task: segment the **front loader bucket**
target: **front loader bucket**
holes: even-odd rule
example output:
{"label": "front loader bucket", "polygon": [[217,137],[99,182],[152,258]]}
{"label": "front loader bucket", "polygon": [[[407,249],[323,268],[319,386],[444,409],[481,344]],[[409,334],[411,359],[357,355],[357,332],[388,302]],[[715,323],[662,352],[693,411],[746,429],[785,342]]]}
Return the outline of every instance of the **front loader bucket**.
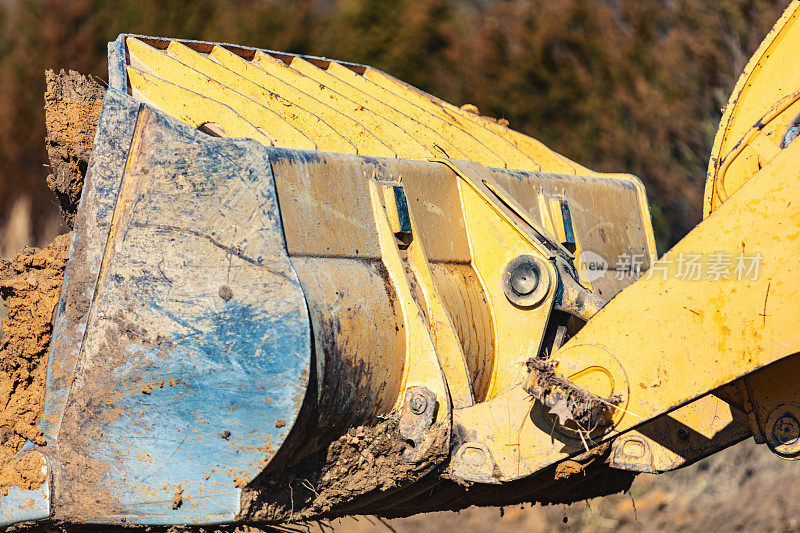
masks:
{"label": "front loader bucket", "polygon": [[[705,220],[658,261],[642,183],[630,175],[593,173],[495,120],[447,104],[368,66],[228,45],[124,35],[109,45],[109,80],[53,324],[39,439],[29,427],[13,430],[29,441],[7,467],[35,474],[0,494],[0,525],[29,520],[106,524],[270,524],[364,513],[391,517],[475,505],[570,502],[626,489],[637,472],[660,472],[689,464],[752,435],[783,457],[800,458],[800,392],[796,380],[800,343],[795,322],[800,234],[796,79],[778,76],[793,53],[799,2],[793,2],[748,66],[728,109],[711,164]],[[688,257],[758,260],[756,273],[689,277],[682,271]]]}
{"label": "front loader bucket", "polygon": [[[273,523],[365,513],[393,516],[480,504],[569,501],[619,490],[631,482],[630,472],[608,468],[610,430],[621,422],[631,388],[626,370],[610,352],[562,364],[566,394],[581,390],[591,409],[558,405],[551,385],[528,387],[535,364],[557,350],[608,300],[635,281],[654,259],[655,246],[642,184],[633,176],[594,174],[513,130],[435,99],[369,67],[226,45],[123,36],[110,45],[110,78],[72,238],[70,260],[56,314],[49,357],[44,410],[39,425],[48,444],[23,448],[20,457],[40,456],[47,480],[36,490],[11,489],[0,501],[2,523],[46,518],[68,522],[154,524]],[[708,399],[703,406],[720,414],[694,425],[717,435],[720,448],[744,437],[739,418],[724,401]],[[573,423],[608,423],[590,434],[555,424],[564,415]],[[690,461],[714,450],[688,447],[677,452]],[[635,471],[660,468],[661,455],[651,453],[651,463],[628,466]]]}
{"label": "front loader bucket", "polygon": [[[306,305],[296,276],[287,258],[268,159],[255,141],[222,141],[174,124],[114,91],[107,93],[72,243],[70,264],[55,324],[42,428],[50,445],[41,452],[57,460],[51,506],[66,520],[102,521],[110,517],[151,522],[220,522],[232,519],[238,509],[238,488],[258,474],[281,445],[298,414],[310,378],[310,330]],[[171,504],[183,492],[183,505]]]}
{"label": "front loader bucket", "polygon": [[[72,257],[57,314],[48,373],[46,402],[41,427],[49,444],[35,451],[47,459],[53,490],[15,496],[34,499],[42,514],[66,521],[156,523],[217,523],[234,521],[241,510],[241,491],[269,466],[286,467],[337,438],[349,428],[375,422],[378,415],[400,411],[413,398],[428,404],[395,420],[414,449],[408,452],[404,477],[410,481],[434,467],[427,455],[443,458],[449,441],[449,402],[443,375],[431,347],[419,339],[413,369],[407,367],[401,307],[413,300],[394,291],[375,242],[346,242],[355,258],[324,258],[338,264],[329,270],[305,267],[307,299],[287,253],[271,165],[325,164],[324,156],[266,149],[254,140],[220,140],[173,120],[111,89],[106,97],[72,243]],[[313,361],[312,345],[324,351],[324,360]]]}

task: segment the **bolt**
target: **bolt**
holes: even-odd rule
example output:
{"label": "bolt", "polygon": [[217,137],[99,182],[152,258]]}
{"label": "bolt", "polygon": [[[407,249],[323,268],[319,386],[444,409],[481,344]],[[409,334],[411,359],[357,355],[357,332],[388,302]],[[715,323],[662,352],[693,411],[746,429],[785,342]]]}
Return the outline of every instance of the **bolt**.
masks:
{"label": "bolt", "polygon": [[425,412],[428,406],[426,399],[422,396],[417,394],[412,397],[410,401],[410,409],[414,414],[419,415]]}
{"label": "bolt", "polygon": [[539,304],[548,293],[551,284],[546,262],[538,257],[527,255],[520,255],[511,260],[503,270],[502,279],[502,288],[507,299],[515,305],[525,307],[532,307]]}
{"label": "bolt", "polygon": [[772,430],[775,440],[784,445],[792,445],[800,439],[800,423],[792,416],[787,414],[780,417],[775,423]]}
{"label": "bolt", "polygon": [[522,263],[515,268],[511,274],[509,282],[514,292],[521,296],[529,295],[536,289],[539,281],[539,277],[533,266],[528,263]]}
{"label": "bolt", "polygon": [[686,440],[689,438],[689,434],[686,428],[679,428],[677,432],[677,436],[682,440]]}

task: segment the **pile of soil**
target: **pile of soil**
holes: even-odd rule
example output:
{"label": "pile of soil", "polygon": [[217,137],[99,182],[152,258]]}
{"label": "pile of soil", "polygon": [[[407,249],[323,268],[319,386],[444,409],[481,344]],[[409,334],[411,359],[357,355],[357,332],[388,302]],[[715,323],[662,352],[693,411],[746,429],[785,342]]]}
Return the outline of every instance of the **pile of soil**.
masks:
{"label": "pile of soil", "polygon": [[47,131],[46,146],[51,165],[52,173],[47,178],[48,187],[55,193],[59,200],[65,221],[69,227],[73,227],[75,215],[80,198],[101,110],[105,90],[99,83],[72,70],[66,73],[63,69],[57,74],[49,69],[46,74],[45,110]]}
{"label": "pile of soil", "polygon": [[13,261],[0,260],[0,297],[6,302],[7,316],[2,325],[3,336],[0,340],[0,447],[0,491],[12,485],[34,488],[42,481],[39,460],[11,462],[27,439],[44,445],[40,430],[35,426],[42,412],[48,347],[50,343],[53,317],[60,293],[64,270],[67,264],[70,235],[65,233],[44,249],[28,248],[21,251]]}
{"label": "pile of soil", "polygon": [[[43,249],[25,248],[11,261],[0,260],[0,295],[7,309],[7,317],[2,323],[2,337],[0,341],[0,495],[12,485],[29,489],[38,487],[43,481],[39,457],[30,454],[13,460],[27,440],[40,445],[45,444],[40,430],[35,426],[42,414],[48,350],[50,344],[54,314],[59,297],[68,257],[71,234],[63,234]],[[48,132],[46,142],[52,173],[47,179],[48,185],[59,199],[65,220],[72,227],[79,202],[102,104],[104,89],[97,82],[76,72],[46,72],[47,89],[44,97]]]}

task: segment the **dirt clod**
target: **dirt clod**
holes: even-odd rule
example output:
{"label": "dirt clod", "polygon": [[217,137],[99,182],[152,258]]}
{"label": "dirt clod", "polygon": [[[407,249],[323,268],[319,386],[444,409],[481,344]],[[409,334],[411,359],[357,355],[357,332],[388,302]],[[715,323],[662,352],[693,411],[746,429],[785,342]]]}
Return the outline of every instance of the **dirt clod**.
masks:
{"label": "dirt clod", "polygon": [[603,399],[597,396],[573,383],[559,373],[555,362],[537,359],[532,359],[527,362],[529,375],[525,385],[526,391],[550,409],[550,413],[558,416],[560,425],[572,420],[581,430],[590,431],[599,426],[608,425],[615,406],[621,401],[616,397]]}
{"label": "dirt clod", "polygon": [[172,509],[175,510],[179,509],[183,505],[183,500],[182,496],[183,492],[182,486],[179,485],[173,497],[172,504]]}
{"label": "dirt clod", "polygon": [[230,301],[233,296],[232,290],[228,285],[224,285],[220,287],[218,292],[221,299],[222,298],[225,302]]}
{"label": "dirt clod", "polygon": [[0,495],[7,495],[9,487],[13,486],[29,490],[38,488],[45,480],[45,476],[42,470],[43,462],[38,454],[28,452],[21,457],[10,461],[0,463],[0,490]]}
{"label": "dirt clod", "polygon": [[52,322],[68,257],[70,234],[58,236],[46,249],[25,248],[11,261],[0,260],[0,295],[9,311],[2,325],[3,336],[0,340],[0,447],[0,490],[14,485],[30,488],[41,475],[39,462],[24,458],[11,462],[27,439],[39,445],[45,444],[40,430],[35,427],[42,411],[48,350],[52,331]]}
{"label": "dirt clod", "polygon": [[597,446],[586,452],[571,459],[563,461],[556,466],[554,477],[555,481],[565,479],[577,474],[585,474],[589,466],[599,461],[604,461],[610,450],[611,441],[607,441]]}
{"label": "dirt clod", "polygon": [[384,499],[387,492],[417,480],[445,458],[449,441],[448,427],[435,425],[430,428],[430,445],[423,459],[417,462],[406,462],[402,456],[406,446],[398,431],[398,418],[392,417],[371,426],[361,426],[351,429],[321,452],[310,456],[295,467],[270,474],[245,488],[242,495],[242,516],[260,522],[280,522],[305,520],[336,516],[342,512],[342,504],[358,506],[359,500],[379,492]]}
{"label": "dirt clod", "polygon": [[88,166],[94,138],[103,102],[104,88],[94,80],[71,70],[67,72],[62,70],[57,74],[49,69],[46,74],[47,89],[45,93],[45,105],[47,132],[46,145],[52,172],[47,178],[47,185],[58,197],[65,221],[72,228]]}

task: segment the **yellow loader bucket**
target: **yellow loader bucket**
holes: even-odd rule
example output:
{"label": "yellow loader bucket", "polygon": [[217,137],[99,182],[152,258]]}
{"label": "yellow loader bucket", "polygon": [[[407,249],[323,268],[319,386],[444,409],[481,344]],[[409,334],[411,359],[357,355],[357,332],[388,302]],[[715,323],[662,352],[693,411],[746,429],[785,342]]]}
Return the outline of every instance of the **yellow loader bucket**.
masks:
{"label": "yellow loader bucket", "polygon": [[[626,489],[636,473],[676,469],[754,433],[732,381],[800,350],[787,320],[763,318],[763,331],[788,340],[779,346],[718,340],[723,327],[746,329],[756,314],[752,297],[737,305],[736,294],[756,294],[797,274],[773,260],[765,266],[767,276],[732,286],[707,279],[686,285],[657,257],[644,188],[635,176],[591,172],[498,121],[452,106],[367,66],[229,45],[123,35],[109,45],[110,78],[79,209],[50,349],[41,444],[23,448],[18,459],[41,464],[45,482],[37,488],[12,487],[0,500],[1,523],[45,519],[74,523],[178,524],[275,523],[359,514],[395,516],[475,505],[572,501]],[[784,200],[798,188],[790,170],[799,147],[790,145],[675,249],[757,247],[775,257],[799,251],[791,232],[798,209]],[[769,231],[746,232],[738,215],[755,196],[764,202],[748,223],[767,224],[767,212],[782,216]],[[696,337],[704,342],[680,374],[667,370]],[[773,316],[790,316],[791,299],[775,297]],[[725,322],[714,321],[715,302],[724,302]],[[789,430],[787,410],[775,423]],[[781,440],[786,457],[796,452]],[[713,354],[729,354],[723,365]]]}

